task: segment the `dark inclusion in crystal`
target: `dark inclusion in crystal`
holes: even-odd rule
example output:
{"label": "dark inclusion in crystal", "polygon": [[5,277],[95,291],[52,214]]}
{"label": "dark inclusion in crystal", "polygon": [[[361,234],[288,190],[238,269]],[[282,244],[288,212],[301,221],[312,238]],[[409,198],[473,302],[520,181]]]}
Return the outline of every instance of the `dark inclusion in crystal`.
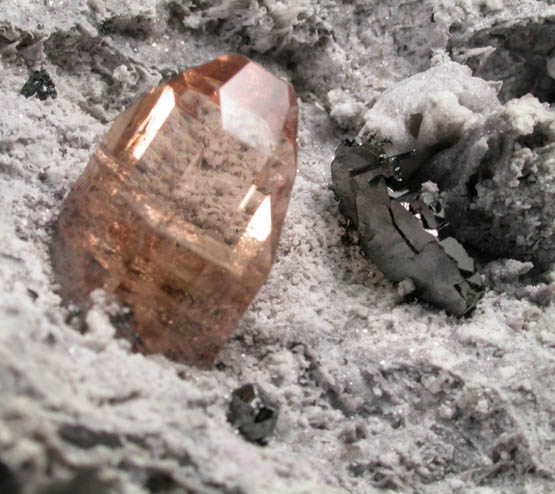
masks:
{"label": "dark inclusion in crystal", "polygon": [[273,432],[277,421],[279,410],[279,404],[274,400],[259,386],[255,384],[246,384],[233,391],[227,417],[229,422],[249,441],[261,444],[265,444],[267,439]]}
{"label": "dark inclusion in crystal", "polygon": [[429,194],[424,194],[420,183],[413,183],[405,177],[399,162],[411,156],[412,152],[394,156],[387,156],[381,144],[371,139],[364,143],[353,140],[346,140],[337,148],[332,165],[332,187],[339,199],[339,210],[358,231],[362,250],[379,268],[387,278],[395,282],[411,280],[415,288],[415,295],[455,315],[467,314],[475,305],[482,293],[482,282],[474,261],[459,242],[450,235],[448,222],[444,216],[444,209],[439,197],[431,199]]}
{"label": "dark inclusion in crystal", "polygon": [[55,99],[57,96],[57,92],[53,81],[47,71],[43,69],[37,71],[33,71],[29,78],[20,91],[21,94],[28,98],[34,95],[38,98],[43,101],[50,97]]}

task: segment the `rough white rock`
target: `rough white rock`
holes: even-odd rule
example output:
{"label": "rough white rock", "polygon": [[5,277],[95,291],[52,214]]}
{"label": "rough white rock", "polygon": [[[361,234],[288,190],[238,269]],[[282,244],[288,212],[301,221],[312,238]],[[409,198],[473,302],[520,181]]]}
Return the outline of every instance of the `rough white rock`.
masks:
{"label": "rough white rock", "polygon": [[409,78],[395,85],[380,96],[374,106],[364,115],[365,125],[360,134],[367,135],[374,135],[379,139],[391,139],[391,149],[396,152],[414,149],[419,153],[429,155],[428,149],[443,147],[460,139],[472,129],[483,125],[487,117],[501,109],[495,89],[483,79],[472,76],[470,68],[454,62],[440,62],[437,66]]}

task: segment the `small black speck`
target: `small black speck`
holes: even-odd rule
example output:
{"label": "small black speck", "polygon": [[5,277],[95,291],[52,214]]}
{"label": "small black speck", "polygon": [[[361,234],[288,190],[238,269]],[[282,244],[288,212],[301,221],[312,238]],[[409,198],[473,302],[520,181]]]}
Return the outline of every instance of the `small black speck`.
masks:
{"label": "small black speck", "polygon": [[99,28],[99,31],[101,34],[106,36],[112,34],[114,30],[114,23],[113,19],[106,19],[106,20],[102,22]]}
{"label": "small black speck", "polygon": [[262,407],[254,418],[254,423],[260,423],[273,418],[274,412],[274,411],[268,408],[264,407]]}
{"label": "small black speck", "polygon": [[393,417],[391,421],[391,426],[393,429],[397,429],[401,428],[404,424],[404,419],[401,417]]}
{"label": "small black speck", "polygon": [[37,292],[33,290],[28,288],[27,291],[32,300],[35,301],[39,296]]}
{"label": "small black speck", "polygon": [[54,345],[56,342],[57,341],[55,336],[51,333],[48,333],[48,334],[45,339],[45,342],[50,345]]}
{"label": "small black speck", "polygon": [[43,69],[32,72],[29,78],[20,91],[21,94],[28,98],[34,95],[42,101],[46,100],[51,96],[54,100],[57,96],[57,92],[53,81],[48,73]]}
{"label": "small black speck", "polygon": [[71,323],[74,319],[82,316],[83,314],[83,309],[79,307],[75,307],[70,310],[69,311],[65,319],[65,323],[67,324],[71,324]]}
{"label": "small black speck", "polygon": [[349,232],[347,232],[340,236],[341,243],[346,246],[350,246],[354,244],[352,236]]}
{"label": "small black speck", "polygon": [[148,478],[145,485],[149,492],[153,493],[162,492],[166,492],[177,486],[173,478],[169,475],[165,473],[156,472],[158,473],[152,473]]}
{"label": "small black speck", "polygon": [[188,372],[184,369],[178,369],[176,372],[179,379],[186,380],[190,377],[189,376]]}

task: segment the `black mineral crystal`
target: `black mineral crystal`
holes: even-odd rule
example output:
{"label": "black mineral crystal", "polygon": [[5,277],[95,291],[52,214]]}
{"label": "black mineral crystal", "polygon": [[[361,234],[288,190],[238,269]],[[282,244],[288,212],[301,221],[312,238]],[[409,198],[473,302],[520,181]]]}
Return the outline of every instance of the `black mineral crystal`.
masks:
{"label": "black mineral crystal", "polygon": [[366,142],[346,140],[337,148],[332,165],[332,187],[339,200],[339,210],[358,231],[362,250],[391,281],[398,282],[409,280],[414,287],[414,295],[435,305],[455,315],[464,315],[474,307],[482,292],[481,278],[473,259],[459,242],[451,236],[439,192],[424,184],[411,182],[404,172],[400,164],[411,156],[411,152],[390,156],[385,153],[383,144],[370,140]]}
{"label": "black mineral crystal", "polygon": [[50,97],[55,98],[57,97],[57,92],[53,81],[47,71],[43,69],[37,71],[33,71],[29,78],[20,91],[21,94],[28,98],[34,95],[39,99],[43,101]]}
{"label": "black mineral crystal", "polygon": [[230,405],[227,417],[229,422],[240,432],[243,437],[249,441],[261,444],[265,444],[268,438],[273,432],[277,421],[279,410],[279,404],[274,400],[259,386],[255,384],[246,384],[232,392]]}

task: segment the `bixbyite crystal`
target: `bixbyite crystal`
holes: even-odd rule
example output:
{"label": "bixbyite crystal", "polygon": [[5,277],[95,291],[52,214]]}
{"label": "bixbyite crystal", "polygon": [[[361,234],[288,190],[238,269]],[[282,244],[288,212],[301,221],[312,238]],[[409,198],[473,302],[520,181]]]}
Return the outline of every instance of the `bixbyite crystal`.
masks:
{"label": "bixbyite crystal", "polygon": [[231,395],[231,399],[227,416],[228,420],[247,440],[261,444],[266,444],[267,439],[274,431],[277,421],[280,407],[278,402],[268,395],[259,385],[248,383],[234,390]]}
{"label": "bixbyite crystal", "polygon": [[438,190],[434,193],[423,190],[423,184],[403,177],[405,172],[399,164],[413,155],[412,151],[392,156],[386,154],[382,143],[371,139],[365,142],[347,140],[337,148],[331,167],[333,189],[339,200],[339,210],[357,229],[362,250],[374,262],[387,278],[395,282],[409,282],[414,288],[414,294],[450,313],[461,316],[471,312],[483,293],[481,277],[472,258],[461,244],[451,235],[442,200]]}
{"label": "bixbyite crystal", "polygon": [[[293,87],[242,55],[224,56],[178,75],[151,91],[117,118],[64,203],[53,237],[51,256],[64,300],[85,303],[92,289],[102,288],[117,295],[120,301],[131,309],[132,340],[137,350],[162,353],[171,358],[202,367],[208,367],[228,338],[269,273],[279,238],[297,168],[297,109]],[[129,336],[130,331],[121,330],[121,336]]]}

